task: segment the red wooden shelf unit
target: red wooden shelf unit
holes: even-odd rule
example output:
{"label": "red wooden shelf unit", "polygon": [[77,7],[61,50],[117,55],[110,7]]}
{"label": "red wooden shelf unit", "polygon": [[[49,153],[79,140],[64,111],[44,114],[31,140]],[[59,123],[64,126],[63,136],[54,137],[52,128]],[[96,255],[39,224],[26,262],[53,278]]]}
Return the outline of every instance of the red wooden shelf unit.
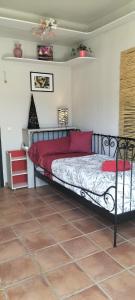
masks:
{"label": "red wooden shelf unit", "polygon": [[27,159],[26,152],[23,150],[10,150],[12,151],[7,151],[7,168],[8,186],[12,189],[16,189],[26,187],[28,187],[27,168]]}

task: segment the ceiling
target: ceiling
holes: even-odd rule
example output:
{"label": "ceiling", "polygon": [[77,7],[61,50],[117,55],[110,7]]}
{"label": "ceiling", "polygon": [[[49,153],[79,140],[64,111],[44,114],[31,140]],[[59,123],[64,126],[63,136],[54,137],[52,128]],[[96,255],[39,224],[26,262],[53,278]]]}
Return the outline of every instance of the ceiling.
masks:
{"label": "ceiling", "polygon": [[[34,39],[31,34],[31,28],[39,23],[41,17],[52,17],[56,19],[59,27],[58,32],[58,38],[54,38],[54,42],[61,43],[65,43],[69,38],[66,30],[62,32],[61,28],[66,28],[70,29],[71,38],[70,42],[76,42],[85,38],[85,34],[80,36],[76,31],[72,32],[74,30],[85,32],[92,31],[129,13],[135,11],[135,0],[67,0],[57,0],[53,1],[47,0],[40,0],[36,1],[32,0],[25,0],[21,1],[15,0],[0,0],[0,36],[9,36],[15,38],[19,38],[32,40]],[[18,21],[15,20],[22,20],[22,22]]]}

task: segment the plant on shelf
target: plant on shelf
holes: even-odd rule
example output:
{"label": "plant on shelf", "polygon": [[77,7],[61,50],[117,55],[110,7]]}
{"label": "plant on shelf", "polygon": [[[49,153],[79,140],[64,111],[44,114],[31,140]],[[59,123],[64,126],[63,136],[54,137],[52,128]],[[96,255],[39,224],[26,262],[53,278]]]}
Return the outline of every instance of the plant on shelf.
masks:
{"label": "plant on shelf", "polygon": [[72,48],[71,55],[73,57],[79,57],[77,56],[82,57],[87,57],[92,56],[93,52],[92,52],[91,48],[90,48],[85,45],[81,43],[77,48]]}

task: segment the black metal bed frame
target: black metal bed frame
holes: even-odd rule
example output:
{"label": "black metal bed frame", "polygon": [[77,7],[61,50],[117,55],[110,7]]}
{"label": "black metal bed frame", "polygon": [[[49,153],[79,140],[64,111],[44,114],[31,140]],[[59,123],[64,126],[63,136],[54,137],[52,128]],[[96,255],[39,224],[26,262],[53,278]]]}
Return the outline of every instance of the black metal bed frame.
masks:
{"label": "black metal bed frame", "polygon": [[[114,239],[113,244],[115,248],[117,245],[117,237],[118,223],[126,219],[130,219],[135,216],[135,210],[132,210],[132,195],[133,173],[133,163],[135,159],[135,139],[124,137],[114,136],[101,134],[97,134],[93,133],[92,140],[92,152],[96,154],[108,155],[109,156],[116,160],[115,185],[108,188],[105,192],[101,194],[95,193],[90,190],[85,189],[80,186],[73,185],[69,183],[62,180],[46,169],[40,168],[43,170],[40,171],[37,165],[34,164],[34,186],[36,189],[36,179],[37,177],[47,182],[52,183],[56,185],[61,185],[51,180],[52,176],[59,180],[61,183],[78,188],[80,191],[80,196],[76,195],[81,199],[82,198],[84,199],[86,195],[96,204],[90,203],[90,206],[95,207],[97,211],[106,216],[110,217],[113,222],[114,226]],[[120,214],[117,213],[118,186],[118,162],[119,158],[123,160],[125,166],[126,160],[130,161],[131,165],[130,176],[130,193],[129,197],[130,201],[130,210],[126,213],[124,207],[125,193],[125,173],[123,170],[123,190],[122,194],[123,198],[122,209],[122,213]],[[54,132],[51,130],[50,132],[49,130],[41,133],[37,132],[33,132],[32,139],[32,143],[36,141],[43,140],[52,140],[56,138],[60,138],[69,134],[70,129],[63,129]],[[103,197],[105,202],[107,202],[109,198],[112,202],[112,208],[110,211],[101,206],[94,198],[94,196]],[[111,193],[111,189],[115,189],[115,197],[113,197]],[[114,210],[115,212],[114,214],[110,213]],[[75,192],[71,192],[71,193],[75,195]],[[64,187],[64,189],[68,189]]]}

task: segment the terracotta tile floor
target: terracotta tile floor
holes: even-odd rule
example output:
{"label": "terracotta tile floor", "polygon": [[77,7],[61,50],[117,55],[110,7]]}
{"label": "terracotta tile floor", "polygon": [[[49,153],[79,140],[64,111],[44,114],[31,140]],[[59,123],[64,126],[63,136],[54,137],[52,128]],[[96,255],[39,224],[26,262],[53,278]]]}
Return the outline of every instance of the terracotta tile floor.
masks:
{"label": "terracotta tile floor", "polygon": [[108,299],[121,300],[128,300],[135,299],[135,220],[119,225],[118,247],[113,249],[113,234],[111,222],[98,215],[72,197],[57,190],[49,186],[40,188],[34,189],[22,189],[14,191],[7,189],[0,189],[0,300],[104,300]]}

